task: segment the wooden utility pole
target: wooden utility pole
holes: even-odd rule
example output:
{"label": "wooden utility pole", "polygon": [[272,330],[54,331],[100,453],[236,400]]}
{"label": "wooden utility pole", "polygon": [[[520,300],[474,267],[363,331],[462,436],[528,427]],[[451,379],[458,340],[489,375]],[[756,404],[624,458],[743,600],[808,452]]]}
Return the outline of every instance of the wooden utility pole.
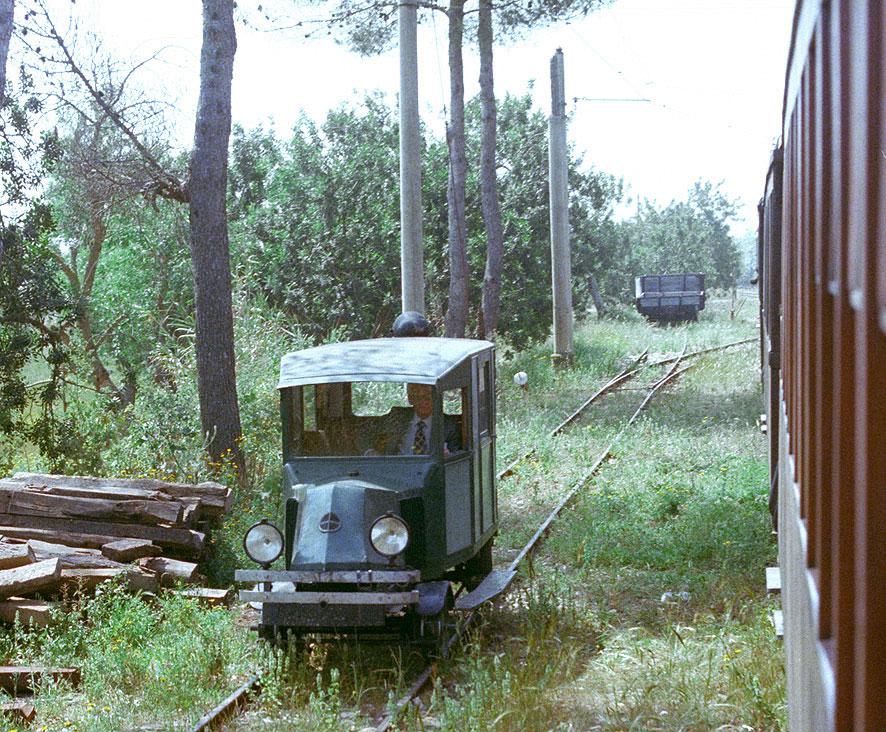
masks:
{"label": "wooden utility pole", "polygon": [[420,137],[418,103],[417,40],[417,0],[403,0],[399,10],[400,78],[400,200],[401,222],[401,290],[403,311],[415,311],[424,314],[423,248],[420,153]]}
{"label": "wooden utility pole", "polygon": [[553,312],[554,358],[557,362],[570,360],[573,352],[573,322],[571,280],[570,235],[568,213],[568,184],[567,169],[568,161],[566,131],[564,65],[562,49],[558,49],[551,61],[552,112],[549,123],[549,168]]}

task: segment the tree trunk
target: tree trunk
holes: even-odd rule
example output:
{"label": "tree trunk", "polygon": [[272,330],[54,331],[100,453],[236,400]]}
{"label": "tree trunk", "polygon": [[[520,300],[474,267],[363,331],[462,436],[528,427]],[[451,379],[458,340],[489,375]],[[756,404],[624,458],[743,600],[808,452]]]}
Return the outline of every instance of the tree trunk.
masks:
{"label": "tree trunk", "polygon": [[240,446],[241,428],[236,387],[229,247],[226,212],[228,145],[231,127],[231,88],[236,41],[233,13],[233,0],[203,0],[203,35],[200,72],[200,89],[189,180],[190,244],[196,308],[196,356],[201,425],[210,455],[216,460],[232,458],[242,470]]}
{"label": "tree trunk", "polygon": [[465,0],[450,0],[449,11],[449,51],[451,120],[447,130],[447,141],[449,153],[449,171],[447,196],[448,210],[450,276],[448,309],[446,314],[445,333],[446,337],[464,337],[467,323],[469,306],[468,295],[469,276],[466,246],[465,195],[465,183],[467,167],[465,148],[464,109],[464,77],[462,52]]}
{"label": "tree trunk", "polygon": [[605,309],[604,305],[595,276],[591,275],[589,279],[589,285],[591,294],[597,313],[598,320],[605,318]]}
{"label": "tree trunk", "polygon": [[478,23],[478,40],[480,59],[480,91],[482,111],[482,130],[480,174],[482,209],[487,235],[487,255],[483,283],[481,337],[494,338],[499,314],[503,255],[503,233],[497,181],[496,162],[497,111],[494,91],[492,5],[491,0],[480,0]]}
{"label": "tree trunk", "polygon": [[9,47],[13,27],[14,11],[14,0],[0,0],[0,103],[2,103],[5,97],[6,67]]}

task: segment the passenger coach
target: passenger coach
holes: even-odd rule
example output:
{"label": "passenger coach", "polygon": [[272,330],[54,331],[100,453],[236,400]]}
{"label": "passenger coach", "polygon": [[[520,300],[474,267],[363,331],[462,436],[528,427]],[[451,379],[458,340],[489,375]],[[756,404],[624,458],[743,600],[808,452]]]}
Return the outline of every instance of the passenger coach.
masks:
{"label": "passenger coach", "polygon": [[884,78],[886,46],[886,10],[880,0],[804,0],[797,3],[785,86],[782,144],[773,157],[760,209],[759,255],[762,335],[761,351],[771,458],[772,510],[777,519],[788,695],[788,727],[792,730],[886,730],[886,450],[886,179]]}

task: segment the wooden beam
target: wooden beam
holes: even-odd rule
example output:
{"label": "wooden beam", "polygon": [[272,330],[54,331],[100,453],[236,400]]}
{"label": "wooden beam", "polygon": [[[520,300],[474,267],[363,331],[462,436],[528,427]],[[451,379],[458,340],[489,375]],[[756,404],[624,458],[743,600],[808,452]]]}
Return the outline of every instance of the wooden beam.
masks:
{"label": "wooden beam", "polygon": [[38,540],[48,543],[53,543],[68,546],[74,550],[87,548],[91,550],[100,550],[103,545],[117,540],[119,537],[96,534],[59,531],[25,526],[0,526],[0,533],[6,541],[12,538],[25,541]]}
{"label": "wooden beam", "polygon": [[60,561],[56,558],[33,563],[12,569],[0,570],[0,598],[5,598],[15,595],[24,595],[44,589],[55,588],[58,584],[61,568]]}
{"label": "wooden beam", "polygon": [[39,627],[45,627],[51,622],[53,610],[59,603],[44,602],[16,597],[11,597],[5,600],[0,601],[0,620],[9,624],[15,623],[16,616],[23,625],[33,624]]}
{"label": "wooden beam", "polygon": [[[31,529],[49,530],[63,534],[91,534],[105,537],[95,548],[119,538],[130,538],[147,539],[164,548],[173,550],[186,556],[195,556],[202,551],[205,539],[205,534],[185,528],[170,528],[159,526],[43,517],[38,518],[0,512],[0,534],[14,535],[9,529],[13,527]],[[88,543],[79,546],[90,546]]]}
{"label": "wooden beam", "polygon": [[30,545],[26,543],[12,543],[0,542],[0,570],[12,568],[30,564],[37,561],[34,551]]}
{"label": "wooden beam", "polygon": [[137,523],[154,525],[159,524],[181,525],[183,505],[176,501],[117,500],[94,498],[82,498],[51,494],[14,481],[0,480],[0,507],[6,514],[18,514],[30,517],[49,517]]}
{"label": "wooden beam", "polygon": [[142,558],[159,556],[162,552],[161,548],[153,544],[150,540],[138,539],[121,539],[101,546],[101,553],[108,558],[118,562],[131,562]]}
{"label": "wooden beam", "polygon": [[126,489],[131,488],[162,491],[175,498],[196,497],[200,498],[204,511],[209,514],[220,515],[228,511],[233,506],[233,492],[224,485],[213,482],[205,482],[197,484],[188,484],[168,482],[150,479],[99,478],[84,476],[65,476],[22,472],[14,475],[11,480],[49,486],[61,485],[90,488],[111,486]]}
{"label": "wooden beam", "polygon": [[50,667],[34,665],[26,666],[0,666],[0,687],[11,693],[20,693],[34,690],[44,678],[49,677],[56,681],[65,680],[75,687],[80,684],[81,675],[79,668]]}
{"label": "wooden beam", "polygon": [[3,714],[13,718],[16,718],[26,723],[32,722],[36,715],[36,709],[34,705],[23,701],[15,701],[11,702],[4,702],[0,708]]}
{"label": "wooden beam", "polygon": [[228,605],[232,598],[232,591],[230,588],[226,589],[221,589],[197,587],[178,590],[173,590],[174,594],[181,596],[190,598],[213,607],[218,606]]}
{"label": "wooden beam", "polygon": [[155,592],[159,589],[159,576],[154,573],[142,570],[137,567],[125,565],[117,568],[82,568],[62,569],[60,578],[63,586],[82,591],[91,592],[100,584],[120,576],[124,576],[128,586],[132,591]]}
{"label": "wooden beam", "polygon": [[140,559],[137,564],[141,567],[157,573],[160,577],[161,586],[173,586],[179,582],[191,583],[196,581],[199,576],[197,572],[197,565],[194,563],[161,557]]}

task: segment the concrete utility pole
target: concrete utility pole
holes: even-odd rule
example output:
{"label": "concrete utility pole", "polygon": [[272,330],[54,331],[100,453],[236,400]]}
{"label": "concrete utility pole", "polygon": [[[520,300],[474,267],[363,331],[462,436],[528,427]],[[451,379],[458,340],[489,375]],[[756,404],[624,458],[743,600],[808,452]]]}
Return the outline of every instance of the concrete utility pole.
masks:
{"label": "concrete utility pole", "polygon": [[567,144],[566,131],[564,65],[562,49],[558,49],[551,61],[552,112],[549,123],[549,158],[551,246],[553,301],[553,319],[554,351],[553,358],[557,361],[570,360],[573,352],[573,322],[571,280],[570,234],[568,212]]}
{"label": "concrete utility pole", "polygon": [[417,0],[403,0],[399,10],[400,78],[400,200],[401,222],[401,290],[403,311],[416,311],[424,315],[423,246],[421,184],[420,136],[418,104],[417,41]]}

